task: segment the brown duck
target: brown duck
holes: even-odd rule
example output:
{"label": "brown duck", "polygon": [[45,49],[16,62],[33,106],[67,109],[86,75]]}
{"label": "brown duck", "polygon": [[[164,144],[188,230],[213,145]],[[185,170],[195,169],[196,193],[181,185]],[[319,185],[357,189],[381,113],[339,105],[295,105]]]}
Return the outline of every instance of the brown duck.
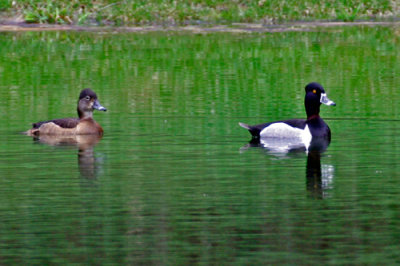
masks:
{"label": "brown duck", "polygon": [[93,110],[106,111],[107,109],[100,104],[97,97],[96,93],[88,88],[81,91],[79,98],[77,109],[79,118],[69,118],[57,119],[33,123],[33,127],[26,132],[27,134],[32,136],[47,135],[67,136],[68,135],[103,135],[103,130],[101,126],[93,119]]}

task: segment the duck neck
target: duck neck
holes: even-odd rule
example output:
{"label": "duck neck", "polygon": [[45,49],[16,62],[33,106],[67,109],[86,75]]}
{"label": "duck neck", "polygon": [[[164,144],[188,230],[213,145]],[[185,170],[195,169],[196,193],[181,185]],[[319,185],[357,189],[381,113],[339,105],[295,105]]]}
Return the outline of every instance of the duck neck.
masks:
{"label": "duck neck", "polygon": [[310,116],[307,116],[307,119],[308,121],[314,119],[320,118],[319,114],[314,114]]}
{"label": "duck neck", "polygon": [[307,120],[313,119],[314,118],[319,117],[320,109],[320,104],[307,104],[306,102],[305,107],[307,116]]}
{"label": "duck neck", "polygon": [[83,120],[81,119],[92,119],[93,113],[94,112],[89,111],[85,111],[87,112],[79,110],[79,107],[77,110],[79,118],[79,119]]}

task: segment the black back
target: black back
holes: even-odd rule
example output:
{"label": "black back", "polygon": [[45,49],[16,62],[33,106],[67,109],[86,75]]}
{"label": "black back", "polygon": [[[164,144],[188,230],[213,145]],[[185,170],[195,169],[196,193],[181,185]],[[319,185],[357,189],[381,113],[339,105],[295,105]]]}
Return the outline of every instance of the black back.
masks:
{"label": "black back", "polygon": [[312,136],[315,137],[327,138],[329,141],[331,138],[331,134],[329,126],[323,121],[323,119],[318,116],[309,120],[299,119],[295,119],[279,121],[261,124],[247,127],[253,138],[260,138],[260,132],[265,128],[275,123],[284,123],[292,127],[298,128],[303,130],[307,124]]}

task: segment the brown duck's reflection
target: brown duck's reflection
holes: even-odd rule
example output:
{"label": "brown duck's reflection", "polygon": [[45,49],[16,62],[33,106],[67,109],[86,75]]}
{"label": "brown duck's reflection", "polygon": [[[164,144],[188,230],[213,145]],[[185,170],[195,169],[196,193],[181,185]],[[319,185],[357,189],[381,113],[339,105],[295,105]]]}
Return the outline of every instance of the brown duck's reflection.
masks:
{"label": "brown duck's reflection", "polygon": [[78,149],[78,165],[81,176],[90,179],[96,179],[99,171],[99,166],[97,162],[96,158],[94,154],[94,146],[101,140],[102,136],[96,135],[83,135],[61,136],[41,135],[36,137],[35,135],[34,140],[48,145],[55,146],[76,146]]}

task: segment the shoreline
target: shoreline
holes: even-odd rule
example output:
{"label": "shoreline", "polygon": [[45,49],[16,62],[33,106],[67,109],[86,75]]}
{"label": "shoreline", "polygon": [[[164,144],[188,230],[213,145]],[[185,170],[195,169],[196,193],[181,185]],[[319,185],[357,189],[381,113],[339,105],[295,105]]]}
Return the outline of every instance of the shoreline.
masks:
{"label": "shoreline", "polygon": [[319,28],[328,28],[350,26],[400,26],[400,21],[370,21],[348,22],[295,22],[284,24],[265,25],[257,23],[233,23],[229,25],[199,25],[177,26],[164,26],[160,25],[152,26],[121,26],[117,27],[113,26],[87,26],[69,25],[47,24],[34,24],[12,21],[0,21],[0,32],[18,32],[41,31],[74,31],[97,32],[110,32],[119,33],[142,32],[174,32],[209,33],[217,32],[226,33],[266,33],[283,32],[310,31]]}

